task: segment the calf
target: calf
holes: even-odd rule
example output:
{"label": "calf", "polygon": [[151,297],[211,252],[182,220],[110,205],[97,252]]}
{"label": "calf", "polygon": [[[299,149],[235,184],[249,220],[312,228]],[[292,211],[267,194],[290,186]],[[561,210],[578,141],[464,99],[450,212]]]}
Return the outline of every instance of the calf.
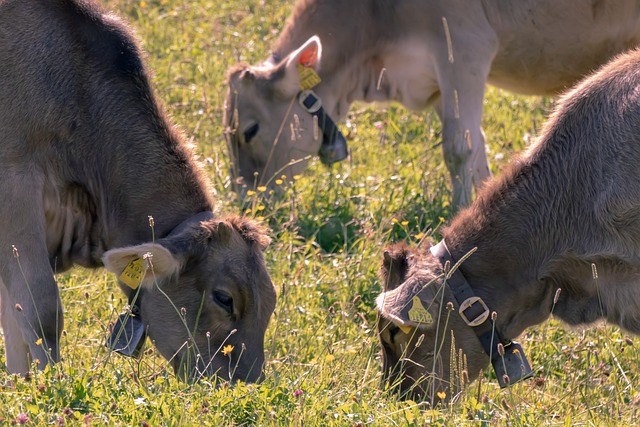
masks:
{"label": "calf", "polygon": [[275,307],[275,292],[264,265],[262,253],[269,241],[264,229],[246,219],[232,216],[215,218],[207,184],[181,134],[172,126],[153,95],[138,47],[128,27],[116,17],[87,2],[78,0],[0,0],[0,201],[0,293],[7,366],[10,372],[26,373],[34,361],[41,368],[60,359],[59,339],[63,326],[63,311],[54,275],[76,265],[92,268],[104,265],[119,276],[121,286],[131,303],[132,313],[121,320],[110,343],[124,353],[135,353],[146,332],[182,378],[216,374],[226,379],[258,380],[264,360],[263,342],[268,320]]}
{"label": "calf", "polygon": [[603,319],[635,333],[640,333],[640,176],[640,51],[636,50],[621,56],[579,84],[562,98],[534,144],[500,178],[489,181],[475,202],[457,215],[442,233],[443,241],[429,251],[394,245],[385,252],[383,267],[383,293],[378,297],[379,333],[383,351],[385,381],[398,386],[401,392],[431,399],[440,394],[455,394],[464,378],[473,379],[491,361],[502,386],[513,383],[531,373],[522,349],[512,341],[528,327],[542,322],[552,314],[572,325],[587,324]]}
{"label": "calf", "polygon": [[397,101],[409,108],[419,110],[434,106],[443,123],[442,140],[445,161],[451,175],[454,205],[466,206],[472,199],[472,184],[478,187],[489,175],[481,123],[484,90],[486,83],[525,94],[556,94],[619,53],[640,43],[640,19],[637,0],[595,1],[569,0],[471,0],[357,0],[299,0],[285,28],[276,41],[267,62],[253,66],[240,64],[230,70],[225,124],[228,128],[232,173],[247,186],[270,184],[283,173],[290,177],[303,171],[309,157],[318,153],[323,162],[332,163],[347,157],[345,141],[333,123],[345,117],[353,101]]}

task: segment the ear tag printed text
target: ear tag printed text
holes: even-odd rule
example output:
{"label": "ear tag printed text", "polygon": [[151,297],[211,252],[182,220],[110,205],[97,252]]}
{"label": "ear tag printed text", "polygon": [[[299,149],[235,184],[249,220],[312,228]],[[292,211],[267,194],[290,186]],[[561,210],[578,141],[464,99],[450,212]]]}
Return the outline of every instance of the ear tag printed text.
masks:
{"label": "ear tag printed text", "polygon": [[125,267],[124,271],[120,274],[119,279],[121,282],[133,289],[137,289],[142,282],[145,275],[147,269],[143,258],[137,258],[132,261]]}
{"label": "ear tag printed text", "polygon": [[431,315],[423,306],[418,296],[414,296],[412,300],[412,306],[408,313],[409,319],[414,322],[424,324],[432,324],[433,320]]}
{"label": "ear tag printed text", "polygon": [[299,77],[300,85],[301,90],[309,90],[316,86],[321,82],[320,78],[313,68],[305,66],[301,64],[297,64],[297,69]]}

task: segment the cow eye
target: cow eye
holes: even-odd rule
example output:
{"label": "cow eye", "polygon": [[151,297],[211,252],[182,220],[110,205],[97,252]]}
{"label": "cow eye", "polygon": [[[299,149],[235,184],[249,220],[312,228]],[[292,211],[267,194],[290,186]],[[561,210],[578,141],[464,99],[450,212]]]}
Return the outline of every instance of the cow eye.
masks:
{"label": "cow eye", "polygon": [[224,293],[220,292],[214,292],[213,295],[214,301],[223,308],[230,314],[234,313],[233,312],[233,298],[230,296]]}
{"label": "cow eye", "polygon": [[246,143],[250,143],[252,139],[256,136],[259,130],[259,126],[258,122],[247,129],[244,133],[244,139]]}

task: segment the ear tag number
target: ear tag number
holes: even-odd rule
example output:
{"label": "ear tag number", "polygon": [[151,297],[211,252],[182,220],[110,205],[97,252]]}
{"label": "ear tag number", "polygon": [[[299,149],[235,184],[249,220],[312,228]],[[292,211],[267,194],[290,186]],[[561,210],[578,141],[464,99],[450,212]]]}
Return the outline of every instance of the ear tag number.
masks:
{"label": "ear tag number", "polygon": [[313,68],[305,66],[301,64],[297,64],[297,69],[299,77],[301,90],[309,90],[316,86],[321,82],[320,78]]}
{"label": "ear tag number", "polygon": [[431,315],[423,306],[418,296],[414,296],[412,302],[412,306],[408,313],[409,319],[414,322],[424,324],[432,324],[433,320]]}
{"label": "ear tag number", "polygon": [[137,289],[142,282],[144,278],[147,268],[144,259],[138,258],[129,263],[119,277],[119,280],[126,285],[133,289]]}

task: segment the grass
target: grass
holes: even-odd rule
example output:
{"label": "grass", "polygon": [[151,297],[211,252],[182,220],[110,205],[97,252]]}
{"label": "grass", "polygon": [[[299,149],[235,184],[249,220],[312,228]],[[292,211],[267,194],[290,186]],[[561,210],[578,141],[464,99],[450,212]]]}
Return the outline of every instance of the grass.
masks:
{"label": "grass", "polygon": [[[351,161],[327,169],[315,160],[310,170],[292,184],[283,198],[265,202],[251,195],[249,214],[266,221],[273,230],[274,242],[267,252],[267,263],[278,292],[278,303],[266,337],[266,380],[260,385],[214,386],[206,380],[189,386],[177,380],[154,349],[149,348],[139,362],[108,354],[103,345],[109,322],[115,319],[126,301],[116,288],[115,277],[102,270],[78,270],[57,277],[65,309],[65,332],[62,339],[62,363],[24,379],[0,373],[0,425],[9,425],[27,416],[31,425],[97,425],[424,426],[629,426],[638,424],[640,361],[634,340],[610,324],[574,331],[553,320],[527,331],[521,339],[537,378],[502,391],[489,373],[463,391],[454,405],[432,409],[404,400],[380,388],[381,366],[375,328],[374,300],[381,288],[377,274],[384,245],[401,239],[417,244],[450,218],[448,177],[439,147],[440,123],[432,112],[412,113],[396,105],[377,108],[356,104],[345,126],[353,151]],[[226,68],[240,60],[255,62],[264,59],[290,11],[291,1],[191,0],[103,0],[104,5],[124,16],[133,25],[142,41],[155,76],[152,81],[160,99],[194,144],[211,179],[220,212],[239,212],[241,203],[229,189],[227,158],[221,123]],[[486,96],[484,124],[493,170],[497,173],[535,134],[552,104],[548,99],[523,97],[490,88]],[[4,352],[0,350],[0,365],[4,365]]]}

